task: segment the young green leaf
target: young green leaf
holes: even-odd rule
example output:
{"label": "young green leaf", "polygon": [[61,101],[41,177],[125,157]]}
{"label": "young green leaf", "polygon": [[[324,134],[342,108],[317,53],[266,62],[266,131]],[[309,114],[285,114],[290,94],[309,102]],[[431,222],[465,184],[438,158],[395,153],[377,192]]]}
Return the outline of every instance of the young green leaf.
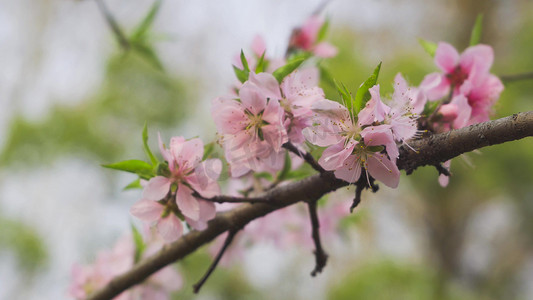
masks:
{"label": "young green leaf", "polygon": [[134,262],[135,263],[139,262],[146,247],[142,236],[138,230],[132,222],[131,226],[132,234],[135,247]]}
{"label": "young green leaf", "polygon": [[144,150],[152,165],[152,166],[156,166],[157,165],[158,161],[153,154],[150,149],[148,145],[148,135],[147,122],[145,122],[142,134],[143,146]]}
{"label": "young green leaf", "polygon": [[255,173],[253,174],[254,178],[261,179],[267,179],[268,181],[272,181],[273,179],[271,174],[267,172],[258,172],[260,173]]}
{"label": "young green leaf", "polygon": [[436,50],[438,45],[436,43],[425,40],[421,38],[418,38],[419,43],[430,56],[433,57],[435,56]]}
{"label": "young green leaf", "polygon": [[353,103],[353,98],[351,93],[343,83],[341,83],[339,84],[335,79],[334,82],[335,86],[340,94],[342,99],[344,103],[343,104],[347,107],[349,111],[352,111]]}
{"label": "young green leaf", "polygon": [[265,55],[266,51],[264,51],[259,60],[256,66],[255,73],[257,74],[265,71],[267,66],[268,61],[265,60]]}
{"label": "young green leaf", "polygon": [[277,179],[281,181],[286,179],[287,176],[291,170],[292,166],[291,160],[290,156],[288,152],[287,153],[286,151],[284,164],[282,169],[279,173],[277,177]]}
{"label": "young green leaf", "polygon": [[134,40],[139,41],[144,39],[146,35],[146,34],[152,25],[159,10],[162,2],[162,0],[156,0],[148,12],[148,13],[141,22],[137,28],[136,28],[131,36],[131,40]]}
{"label": "young green leaf", "polygon": [[153,67],[158,70],[163,72],[165,71],[163,66],[155,51],[154,50],[148,43],[139,41],[133,41],[131,42],[132,50],[134,51],[138,54],[148,63]]}
{"label": "young green leaf", "polygon": [[285,65],[275,70],[272,74],[276,79],[279,83],[281,83],[285,77],[291,73],[301,65],[305,60],[305,58],[299,58],[294,60],[293,60]]}
{"label": "young green leaf", "polygon": [[354,100],[354,110],[356,116],[365,105],[368,100],[370,100],[370,96],[369,89],[375,85],[376,85],[378,78],[381,66],[381,61],[375,69],[373,73],[366,81],[361,84],[356,93]]}
{"label": "young green leaf", "polygon": [[249,74],[249,72],[240,69],[234,65],[233,66],[234,72],[238,80],[242,83],[243,83],[248,80]]}
{"label": "young green leaf", "polygon": [[317,42],[320,42],[324,40],[328,31],[329,27],[329,19],[326,19],[322,26],[321,27],[317,35]]}
{"label": "young green leaf", "polygon": [[482,30],[483,14],[479,14],[476,19],[474,26],[471,33],[470,44],[470,46],[478,45],[481,39]]}
{"label": "young green leaf", "polygon": [[249,73],[250,71],[248,63],[246,58],[242,49],[241,48],[240,59],[243,66],[243,70]]}
{"label": "young green leaf", "polygon": [[151,165],[144,161],[138,160],[128,160],[105,165],[102,165],[103,167],[118,170],[127,172],[134,173],[145,179],[148,179],[154,176],[154,171],[152,165]]}
{"label": "young green leaf", "polygon": [[213,142],[206,144],[204,147],[204,153],[202,159],[203,160],[207,160],[205,159],[210,158],[211,154],[214,152],[215,148],[215,142]]}
{"label": "young green leaf", "polygon": [[123,190],[140,189],[142,189],[143,188],[140,183],[140,179],[138,178],[127,185]]}

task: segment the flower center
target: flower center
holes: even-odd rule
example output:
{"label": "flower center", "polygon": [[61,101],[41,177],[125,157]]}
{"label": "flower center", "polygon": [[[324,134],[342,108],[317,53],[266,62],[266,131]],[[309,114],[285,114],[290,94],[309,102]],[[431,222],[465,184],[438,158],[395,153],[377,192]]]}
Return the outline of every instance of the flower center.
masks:
{"label": "flower center", "polygon": [[451,85],[458,87],[462,85],[464,81],[468,78],[468,74],[462,70],[460,66],[457,66],[453,72],[449,74],[447,74],[447,77],[450,81]]}

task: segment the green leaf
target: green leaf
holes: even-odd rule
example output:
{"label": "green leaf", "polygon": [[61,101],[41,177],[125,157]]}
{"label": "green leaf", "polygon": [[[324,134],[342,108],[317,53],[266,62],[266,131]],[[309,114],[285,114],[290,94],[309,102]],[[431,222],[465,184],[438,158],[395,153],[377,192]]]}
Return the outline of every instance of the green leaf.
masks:
{"label": "green leaf", "polygon": [[163,71],[164,71],[164,68],[162,64],[157,55],[151,46],[148,45],[143,42],[132,42],[131,45],[132,45],[132,49],[138,53],[141,57],[151,65],[158,70]]}
{"label": "green leaf", "polygon": [[317,42],[319,42],[325,39],[327,33],[329,28],[329,19],[326,19],[326,20],[321,27],[317,35]]}
{"label": "green leaf", "polygon": [[282,169],[279,173],[277,177],[278,180],[285,180],[292,167],[291,159],[289,154],[287,151],[285,154],[285,159],[284,164]]}
{"label": "green leaf", "polygon": [[482,29],[483,18],[483,14],[478,14],[473,28],[471,34],[470,42],[470,46],[478,45],[481,39]]}
{"label": "green leaf", "polygon": [[233,65],[233,68],[236,76],[241,83],[243,83],[248,80],[249,74],[249,72],[242,70],[237,67]]}
{"label": "green leaf", "polygon": [[353,98],[351,93],[343,83],[341,83],[339,84],[335,79],[334,82],[335,86],[340,94],[342,99],[344,103],[343,104],[347,107],[349,111],[352,111],[353,103]]}
{"label": "green leaf", "polygon": [[142,189],[143,188],[140,183],[140,179],[138,178],[127,185],[123,190],[140,189]]}
{"label": "green leaf", "polygon": [[142,236],[138,230],[134,225],[132,222],[131,226],[132,234],[135,247],[134,263],[135,263],[139,262],[146,247]]}
{"label": "green leaf", "polygon": [[373,152],[380,152],[384,150],[386,148],[383,146],[368,146],[367,149]]}
{"label": "green leaf", "polygon": [[152,166],[156,166],[158,163],[158,161],[153,154],[150,149],[148,145],[148,135],[147,122],[145,122],[142,134],[143,146],[144,150],[152,165]]}
{"label": "green leaf", "polygon": [[204,147],[204,153],[202,159],[203,160],[207,160],[205,159],[210,158],[211,154],[214,152],[215,148],[215,142],[213,142],[206,144]]}
{"label": "green leaf", "polygon": [[253,176],[258,179],[262,179],[260,178],[266,179],[270,181],[272,181],[272,179],[273,179],[271,174],[267,172],[260,172],[258,173],[254,173]]}
{"label": "green leaf", "polygon": [[437,46],[438,46],[436,43],[425,40],[421,38],[418,39],[418,40],[420,44],[428,54],[432,57],[434,57],[436,52]]}
{"label": "green leaf", "polygon": [[154,176],[153,167],[145,161],[137,160],[128,160],[120,162],[104,165],[101,166],[111,169],[134,173],[145,179],[148,179]]}
{"label": "green leaf", "polygon": [[268,61],[264,61],[266,60],[264,59],[266,51],[264,51],[259,60],[256,66],[255,73],[257,74],[263,72],[266,68],[266,64],[267,66]]}
{"label": "green leaf", "polygon": [[299,180],[307,177],[311,175],[314,172],[307,170],[299,169],[297,170],[289,171],[285,178],[287,180]]}
{"label": "green leaf", "polygon": [[242,49],[241,48],[240,59],[243,66],[243,70],[249,73],[250,71],[248,63],[246,58]]}
{"label": "green leaf", "polygon": [[279,83],[281,83],[285,77],[291,73],[301,65],[305,60],[305,58],[298,58],[275,70],[272,74],[276,79]]}
{"label": "green leaf", "polygon": [[354,115],[357,115],[365,105],[370,99],[371,95],[370,97],[369,89],[375,85],[376,85],[378,78],[381,66],[381,61],[375,69],[373,73],[366,81],[361,84],[356,93],[353,106],[355,111]]}
{"label": "green leaf", "polygon": [[132,41],[133,40],[140,40],[144,39],[145,36],[148,31],[151,27],[160,8],[162,1],[163,0],[156,0],[148,12],[148,13],[141,22],[137,28],[136,28],[131,36]]}

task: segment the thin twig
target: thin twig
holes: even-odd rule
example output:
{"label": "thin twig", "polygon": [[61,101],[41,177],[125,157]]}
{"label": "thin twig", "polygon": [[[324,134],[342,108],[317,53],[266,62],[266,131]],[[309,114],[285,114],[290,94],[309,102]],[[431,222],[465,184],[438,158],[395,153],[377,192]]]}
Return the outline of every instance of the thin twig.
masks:
{"label": "thin twig", "polygon": [[306,161],[312,168],[321,173],[327,172],[326,171],[326,170],[318,164],[318,163],[314,158],[309,152],[303,152],[299,150],[296,146],[289,142],[288,142],[283,145],[283,149],[284,148],[293,153],[297,155]]}
{"label": "thin twig", "polygon": [[502,81],[507,82],[511,82],[523,80],[533,79],[533,72],[529,72],[527,73],[516,74],[508,75],[501,75],[500,78]]}
{"label": "thin twig", "polygon": [[106,20],[107,23],[113,32],[119,44],[123,49],[124,51],[128,51],[129,50],[131,46],[128,40],[120,28],[114,17],[109,10],[103,1],[104,0],[94,0],[97,4],[99,9],[104,16]]}
{"label": "thin twig", "polygon": [[315,267],[311,274],[313,277],[322,272],[323,269],[326,265],[328,257],[327,253],[324,250],[321,243],[320,237],[319,226],[320,228],[319,221],[317,211],[316,201],[309,201],[308,204],[309,211],[312,228],[312,237],[315,245],[315,249],[314,253],[315,257]]}
{"label": "thin twig", "polygon": [[231,243],[235,235],[237,234],[238,230],[230,230],[229,232],[228,230],[228,235],[226,238],[222,247],[219,251],[215,259],[210,266],[204,275],[197,283],[193,285],[193,290],[195,294],[199,292],[199,291],[203,285],[207,280],[211,274],[215,269],[223,255]]}
{"label": "thin twig", "polygon": [[450,171],[446,168],[440,163],[434,165],[437,170],[439,173],[439,175],[444,175],[450,177],[451,175]]}
{"label": "thin twig", "polygon": [[371,189],[373,193],[375,193],[379,190],[379,186],[375,183],[375,179],[371,176],[367,175],[367,172],[362,172],[361,176],[355,184],[356,189],[355,190],[355,196],[353,200],[352,204],[350,208],[350,213],[353,213],[353,210],[358,206],[361,201],[361,195],[363,190],[366,189]]}

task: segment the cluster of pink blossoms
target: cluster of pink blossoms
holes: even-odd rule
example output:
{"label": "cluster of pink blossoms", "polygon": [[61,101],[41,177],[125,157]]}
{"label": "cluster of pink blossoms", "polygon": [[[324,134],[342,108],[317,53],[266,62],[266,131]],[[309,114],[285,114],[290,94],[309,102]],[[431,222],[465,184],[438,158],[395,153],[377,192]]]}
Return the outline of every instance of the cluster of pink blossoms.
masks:
{"label": "cluster of pink blossoms", "polygon": [[[443,132],[460,128],[477,123],[488,121],[491,110],[504,88],[499,78],[489,72],[493,62],[494,56],[492,48],[487,45],[479,45],[468,47],[460,56],[456,49],[448,43],[440,42],[436,50],[434,60],[436,65],[441,69],[442,73],[432,73],[427,75],[420,85],[420,89],[424,91],[429,101],[443,100],[442,104],[437,112],[437,118],[429,120],[435,132]],[[438,181],[442,186],[446,186],[449,180],[448,176],[441,174]],[[451,161],[446,161],[443,165],[449,170]]]}
{"label": "cluster of pink blossoms", "polygon": [[168,150],[159,138],[160,153],[168,164],[167,174],[153,177],[146,183],[143,193],[143,199],[133,205],[130,211],[132,215],[148,223],[155,223],[161,236],[168,242],[178,239],[183,233],[183,226],[180,220],[184,220],[195,229],[202,230],[206,228],[207,221],[215,217],[216,211],[214,203],[200,199],[203,197],[209,198],[219,194],[220,190],[217,180],[222,170],[222,162],[217,159],[210,159],[202,161],[204,150],[203,142],[197,138],[186,140],[182,137],[172,137]]}
{"label": "cluster of pink blossoms", "polygon": [[[85,299],[94,292],[100,289],[110,282],[114,277],[123,274],[134,266],[135,248],[132,236],[128,235],[121,237],[111,251],[101,251],[98,255],[96,261],[93,265],[83,265],[75,264],[72,269],[72,280],[69,290],[70,296],[76,299]],[[169,299],[169,292],[175,291],[180,289],[182,285],[182,279],[180,275],[174,268],[169,266],[159,271],[150,277],[140,285],[121,294],[114,298],[116,300],[129,300],[142,299],[165,300]],[[156,235],[148,232],[147,248],[144,252],[145,256],[151,255],[159,250],[164,244]]]}
{"label": "cluster of pink blossoms", "polygon": [[286,77],[280,85],[271,73],[250,73],[249,78],[242,86],[238,92],[237,97],[229,96],[216,98],[212,104],[212,115],[218,130],[222,137],[226,159],[230,165],[230,170],[233,177],[239,177],[247,173],[251,170],[258,172],[264,171],[273,172],[279,171],[283,167],[285,152],[282,146],[289,141],[295,144],[301,144],[304,140],[302,133],[302,129],[310,125],[310,117],[312,116],[311,105],[324,97],[323,90],[316,86],[318,82],[318,72],[315,68],[296,72]]}
{"label": "cluster of pink blossoms", "polygon": [[487,45],[478,45],[469,47],[460,55],[454,47],[447,43],[441,42],[437,46],[434,62],[441,69],[442,73],[432,73],[427,75],[419,86],[426,94],[429,101],[439,100],[446,97],[452,97],[444,102],[438,111],[441,117],[440,122],[436,126],[437,131],[447,131],[452,128],[456,129],[477,123],[488,121],[492,106],[497,100],[504,87],[502,83],[498,77],[489,73],[494,57],[492,48]]}
{"label": "cluster of pink blossoms", "polygon": [[425,103],[424,95],[414,88],[409,88],[402,76],[398,74],[395,80],[395,89],[390,106],[382,103],[378,84],[370,89],[371,98],[357,116],[347,108],[339,103],[329,100],[321,100],[313,104],[312,109],[315,113],[313,126],[304,129],[303,133],[310,143],[326,148],[318,162],[324,169],[333,171],[336,177],[352,183],[360,179],[363,168],[373,177],[388,186],[394,188],[398,186],[400,173],[396,165],[396,160],[399,154],[396,142],[404,142],[417,134],[417,113],[421,112]]}

